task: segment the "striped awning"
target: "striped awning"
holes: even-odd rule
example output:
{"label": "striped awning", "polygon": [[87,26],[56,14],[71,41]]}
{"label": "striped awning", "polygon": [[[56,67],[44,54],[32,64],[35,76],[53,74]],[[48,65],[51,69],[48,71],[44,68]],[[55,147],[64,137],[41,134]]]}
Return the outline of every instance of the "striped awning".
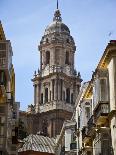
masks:
{"label": "striped awning", "polygon": [[56,143],[54,138],[45,137],[41,135],[35,135],[31,134],[26,138],[24,139],[24,143],[22,147],[22,148],[19,149],[18,152],[32,151],[41,152],[53,153],[54,154],[55,147]]}

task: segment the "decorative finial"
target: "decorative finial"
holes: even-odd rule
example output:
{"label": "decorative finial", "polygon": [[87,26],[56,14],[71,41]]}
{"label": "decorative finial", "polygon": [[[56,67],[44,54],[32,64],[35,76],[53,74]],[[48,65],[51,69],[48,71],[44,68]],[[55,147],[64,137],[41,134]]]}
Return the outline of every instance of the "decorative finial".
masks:
{"label": "decorative finial", "polygon": [[55,11],[53,21],[60,21],[61,22],[62,21],[61,14],[59,8],[59,1],[57,0],[57,10]]}
{"label": "decorative finial", "polygon": [[36,72],[35,70],[34,75],[36,78]]}
{"label": "decorative finial", "polygon": [[58,0],[57,1],[57,11],[59,7],[59,5]]}

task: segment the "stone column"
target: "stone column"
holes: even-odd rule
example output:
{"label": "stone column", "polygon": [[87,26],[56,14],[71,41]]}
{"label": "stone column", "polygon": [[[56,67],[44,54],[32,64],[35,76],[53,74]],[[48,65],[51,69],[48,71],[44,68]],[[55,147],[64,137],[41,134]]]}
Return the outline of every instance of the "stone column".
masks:
{"label": "stone column", "polygon": [[36,112],[38,112],[39,108],[39,85],[37,83],[36,88]]}
{"label": "stone column", "polygon": [[50,84],[49,82],[48,91],[48,102],[50,102]]}
{"label": "stone column", "polygon": [[55,58],[55,53],[56,55],[55,50],[55,48],[53,48],[53,60],[52,58],[53,62],[53,63],[51,64],[56,65]]}
{"label": "stone column", "polygon": [[62,79],[61,80],[61,99],[63,102],[63,83],[64,83]]}
{"label": "stone column", "polygon": [[61,88],[61,82],[59,78],[58,80],[58,100],[61,100],[61,92],[60,94]]}
{"label": "stone column", "polygon": [[42,51],[40,51],[40,72],[42,69]]}
{"label": "stone column", "polygon": [[45,86],[43,84],[43,104],[45,104]]}
{"label": "stone column", "polygon": [[57,79],[55,79],[54,92],[54,100],[57,100]]}
{"label": "stone column", "polygon": [[109,74],[109,79],[110,95],[110,112],[112,115],[110,123],[111,129],[112,144],[114,153],[114,155],[116,155],[116,57],[112,57],[108,66]]}
{"label": "stone column", "polygon": [[58,100],[58,81],[59,79],[57,77],[56,82],[56,100]]}
{"label": "stone column", "polygon": [[36,107],[36,84],[32,85],[34,86],[34,104]]}
{"label": "stone column", "polygon": [[53,78],[52,83],[52,91],[51,92],[52,100],[54,100],[54,90],[55,82]]}

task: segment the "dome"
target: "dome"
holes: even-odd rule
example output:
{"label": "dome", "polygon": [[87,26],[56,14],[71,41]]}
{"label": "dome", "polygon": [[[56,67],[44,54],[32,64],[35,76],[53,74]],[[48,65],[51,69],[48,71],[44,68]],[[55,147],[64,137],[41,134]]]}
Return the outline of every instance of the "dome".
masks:
{"label": "dome", "polygon": [[61,32],[59,33],[64,32],[70,34],[70,31],[67,25],[65,25],[62,21],[61,15],[59,10],[56,10],[54,16],[53,21],[50,25],[49,24],[45,30],[45,34],[43,35],[48,35],[48,34],[56,32]]}
{"label": "dome", "polygon": [[75,44],[73,38],[70,34],[70,31],[67,25],[65,25],[62,21],[61,15],[59,10],[57,9],[54,14],[53,21],[53,22],[46,27],[44,34],[40,42],[40,44],[53,43],[53,42],[57,43],[55,42],[60,43],[66,43],[70,44],[69,43],[73,45]]}

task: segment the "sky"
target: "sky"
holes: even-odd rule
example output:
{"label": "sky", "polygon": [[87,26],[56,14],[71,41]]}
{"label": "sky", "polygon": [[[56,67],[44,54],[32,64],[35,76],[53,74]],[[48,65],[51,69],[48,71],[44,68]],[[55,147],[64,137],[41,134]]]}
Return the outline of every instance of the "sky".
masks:
{"label": "sky", "polygon": [[[13,62],[15,70],[16,78],[16,101],[20,101],[20,110],[27,110],[27,105],[32,104],[34,99],[33,92],[33,84],[31,80],[33,77],[34,71],[39,69],[40,63],[40,57],[38,49],[38,46],[43,35],[46,27],[48,25],[52,22],[53,18],[54,11],[56,10],[56,0],[0,0],[0,19],[2,23],[7,39],[11,41],[12,46],[13,50]],[[90,80],[92,75],[92,71],[94,71],[107,45],[110,40],[116,39],[116,0],[59,0],[59,8],[61,12],[63,21],[69,28],[74,39],[77,47],[75,54],[75,67],[77,71],[81,73],[81,76],[84,82]]]}

